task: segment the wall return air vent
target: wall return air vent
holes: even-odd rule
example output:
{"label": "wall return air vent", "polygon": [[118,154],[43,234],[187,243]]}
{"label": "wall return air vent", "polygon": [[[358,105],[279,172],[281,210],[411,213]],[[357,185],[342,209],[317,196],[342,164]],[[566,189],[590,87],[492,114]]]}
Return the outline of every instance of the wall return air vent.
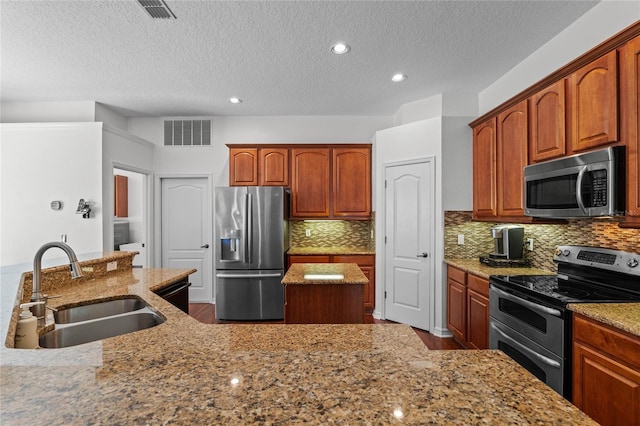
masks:
{"label": "wall return air vent", "polygon": [[165,2],[164,0],[138,0],[138,2],[142,7],[152,18],[157,19],[177,19],[176,15],[172,12]]}
{"label": "wall return air vent", "polygon": [[211,120],[164,120],[164,146],[211,146]]}

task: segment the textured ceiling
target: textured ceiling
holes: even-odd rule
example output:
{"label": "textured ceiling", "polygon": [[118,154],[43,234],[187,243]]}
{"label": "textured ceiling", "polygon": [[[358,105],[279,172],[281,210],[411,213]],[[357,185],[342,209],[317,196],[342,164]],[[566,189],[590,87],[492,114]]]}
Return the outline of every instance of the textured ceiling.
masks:
{"label": "textured ceiling", "polygon": [[[97,101],[113,107],[128,116],[313,115],[393,115],[402,104],[441,93],[478,93],[594,6],[595,1],[465,1],[219,1],[165,0],[178,19],[174,20],[151,19],[135,0],[86,1],[0,1],[0,100],[5,101]],[[352,46],[350,54],[337,56],[330,53],[331,44],[341,40]],[[391,83],[390,77],[398,71],[409,75],[404,83]],[[226,101],[232,95],[244,99],[241,105],[231,105]]]}

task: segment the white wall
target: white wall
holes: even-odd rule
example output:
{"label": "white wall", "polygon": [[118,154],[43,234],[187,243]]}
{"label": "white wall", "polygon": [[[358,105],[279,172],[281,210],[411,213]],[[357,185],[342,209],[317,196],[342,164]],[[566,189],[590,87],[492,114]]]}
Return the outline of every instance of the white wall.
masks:
{"label": "white wall", "polygon": [[[62,234],[66,234],[70,245],[78,254],[101,251],[103,246],[102,211],[102,123],[36,123],[32,124],[0,124],[1,193],[0,202],[0,227],[1,235],[0,266],[32,261],[35,253],[42,244],[51,241],[59,241]],[[92,206],[91,218],[85,219],[75,212],[80,198],[90,201]],[[50,208],[50,201],[60,200],[64,207],[56,212]],[[60,250],[50,250],[45,257],[54,258],[65,257]]]}
{"label": "white wall", "polygon": [[48,122],[91,122],[95,121],[95,102],[91,101],[78,101],[76,102],[3,102],[0,106],[0,122],[5,123],[18,123],[37,122],[41,123]]}
{"label": "white wall", "polygon": [[555,37],[548,42],[479,94],[479,111],[481,115],[496,107],[520,92],[549,75],[640,19],[640,1],[630,1],[603,0]]}
{"label": "white wall", "polygon": [[473,206],[472,198],[473,176],[472,137],[472,130],[468,125],[475,117],[442,117],[442,159],[441,166],[443,187],[442,192],[443,211],[451,210],[466,211],[472,210]]}
{"label": "white wall", "polygon": [[141,222],[140,227],[145,227],[146,244],[152,247],[153,242],[151,230],[153,223],[150,211],[152,188],[153,164],[156,146],[150,142],[113,127],[103,125],[103,146],[101,162],[102,166],[102,177],[103,205],[108,213],[104,217],[103,229],[104,233],[104,250],[113,250],[113,222],[114,200],[113,171],[114,167],[118,167],[144,174],[148,176],[143,185],[141,199],[142,204]]}

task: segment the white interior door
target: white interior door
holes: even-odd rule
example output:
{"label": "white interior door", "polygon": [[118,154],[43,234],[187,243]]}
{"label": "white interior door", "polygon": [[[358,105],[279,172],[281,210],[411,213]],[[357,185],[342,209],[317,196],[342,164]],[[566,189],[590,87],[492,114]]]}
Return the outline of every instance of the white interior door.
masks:
{"label": "white interior door", "polygon": [[385,318],[429,331],[429,302],[433,267],[432,252],[434,245],[434,174],[433,159],[426,159],[419,162],[395,165],[385,167],[386,190],[385,195],[386,218],[385,229],[386,244],[385,249]]}
{"label": "white interior door", "polygon": [[189,290],[189,298],[191,302],[212,302],[212,249],[211,240],[212,236],[210,192],[208,178],[163,178],[161,182],[161,238],[162,268],[194,268],[198,271],[190,276],[191,286]]}

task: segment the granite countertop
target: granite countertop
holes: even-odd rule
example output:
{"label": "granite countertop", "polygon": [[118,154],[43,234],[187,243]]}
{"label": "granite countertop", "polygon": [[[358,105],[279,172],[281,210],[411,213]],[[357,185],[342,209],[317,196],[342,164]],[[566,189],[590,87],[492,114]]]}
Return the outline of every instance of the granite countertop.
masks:
{"label": "granite countertop", "polygon": [[[69,348],[28,350],[0,347],[0,406],[3,425],[100,424],[297,424],[301,423],[390,424],[596,424],[583,413],[499,351],[430,351],[409,326],[398,324],[301,324],[201,324],[150,291],[189,272],[185,270],[133,269],[94,279],[81,289],[65,288],[56,306],[126,293],[140,296],[167,319],[163,324],[141,331]],[[7,332],[6,322],[21,282],[15,271],[2,270],[2,331]]]}
{"label": "granite countertop", "polygon": [[[290,266],[282,280],[282,284],[286,285],[323,284],[333,285],[342,284],[367,284],[368,280],[356,263],[298,263]],[[332,275],[342,277],[337,279],[327,277],[327,275]]]}
{"label": "granite countertop", "polygon": [[367,247],[351,247],[338,246],[334,247],[291,247],[286,254],[293,255],[375,255],[375,250]]}
{"label": "granite countertop", "polygon": [[445,259],[445,263],[469,273],[489,280],[489,275],[555,275],[555,272],[537,268],[519,267],[492,267],[482,263],[477,259]]}
{"label": "granite countertop", "polygon": [[639,337],[640,337],[640,303],[586,303],[582,304],[568,304],[568,309],[585,316],[617,328]]}

